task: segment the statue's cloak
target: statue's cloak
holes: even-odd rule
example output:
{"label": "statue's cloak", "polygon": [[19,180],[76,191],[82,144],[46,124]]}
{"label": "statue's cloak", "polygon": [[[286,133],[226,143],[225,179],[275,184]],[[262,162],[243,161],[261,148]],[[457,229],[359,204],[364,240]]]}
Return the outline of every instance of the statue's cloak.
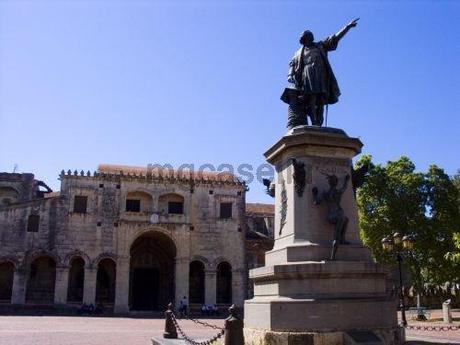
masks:
{"label": "statue's cloak", "polygon": [[301,93],[305,94],[316,93],[323,93],[325,96],[325,104],[333,104],[337,102],[340,95],[340,90],[335,76],[328,60],[327,53],[336,49],[338,44],[339,39],[334,35],[333,35],[320,42],[314,42],[314,48],[317,48],[322,60],[322,64],[315,64],[309,65],[304,63],[304,46],[297,50],[290,62],[290,66],[294,69],[295,88]]}

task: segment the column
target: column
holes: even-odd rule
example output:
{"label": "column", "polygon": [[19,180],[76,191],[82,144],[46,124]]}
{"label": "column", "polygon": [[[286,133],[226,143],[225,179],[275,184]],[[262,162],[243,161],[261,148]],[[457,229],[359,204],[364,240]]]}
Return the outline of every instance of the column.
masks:
{"label": "column", "polygon": [[184,295],[188,298],[186,299],[189,300],[189,271],[190,261],[188,257],[184,257],[180,258],[176,258],[175,263],[175,305],[178,309],[181,298],[182,299]]}
{"label": "column", "polygon": [[11,302],[13,304],[23,304],[25,303],[26,291],[27,277],[28,279],[29,270],[21,268],[18,268],[14,270],[14,271],[12,291]]}
{"label": "column", "polygon": [[83,302],[87,304],[91,304],[95,305],[96,289],[96,287],[97,269],[96,269],[92,267],[85,267],[84,284]]}
{"label": "column", "polygon": [[130,262],[130,257],[120,257],[117,259],[116,270],[116,285],[115,298],[114,313],[119,314],[124,314],[129,312],[129,284]]}
{"label": "column", "polygon": [[208,305],[212,305],[216,304],[216,271],[214,270],[206,270],[205,273],[205,304]]}
{"label": "column", "polygon": [[236,305],[239,308],[243,308],[246,288],[245,283],[245,274],[246,274],[244,269],[240,269],[236,270],[232,270],[232,303]]}
{"label": "column", "polygon": [[62,265],[64,266],[57,266],[56,269],[55,290],[54,301],[55,304],[66,304],[67,302],[68,289],[69,275],[69,268],[70,267]]}

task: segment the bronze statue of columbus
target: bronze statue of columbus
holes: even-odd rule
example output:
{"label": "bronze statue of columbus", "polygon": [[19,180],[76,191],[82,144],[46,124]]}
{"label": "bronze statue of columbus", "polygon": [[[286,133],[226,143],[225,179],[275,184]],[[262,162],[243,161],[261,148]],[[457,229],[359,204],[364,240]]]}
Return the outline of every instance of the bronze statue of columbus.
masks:
{"label": "bronze statue of columbus", "polygon": [[352,21],[337,33],[319,42],[314,42],[314,37],[312,32],[308,30],[302,33],[299,41],[302,46],[297,50],[289,64],[288,82],[294,85],[290,88],[286,88],[281,97],[281,99],[289,105],[288,112],[288,128],[292,128],[296,126],[308,124],[308,116],[313,126],[322,126],[324,121],[324,105],[337,103],[340,92],[338,84],[328,60],[327,53],[336,49],[340,40],[349,30],[357,25],[358,18]]}

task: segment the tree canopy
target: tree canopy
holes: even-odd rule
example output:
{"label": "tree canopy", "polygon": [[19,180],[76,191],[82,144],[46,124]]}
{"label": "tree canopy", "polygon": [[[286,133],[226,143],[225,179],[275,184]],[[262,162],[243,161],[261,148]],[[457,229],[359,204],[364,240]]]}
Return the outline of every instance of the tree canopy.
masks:
{"label": "tree canopy", "polygon": [[392,262],[389,254],[383,251],[381,243],[382,238],[397,232],[406,235],[413,234],[416,241],[414,249],[404,262],[410,272],[415,286],[420,288],[422,283],[430,283],[441,284],[447,282],[460,282],[460,172],[454,177],[448,176],[442,169],[435,165],[431,165],[427,172],[417,172],[414,163],[404,156],[395,161],[390,161],[385,165],[373,164],[371,156],[362,156],[356,164],[356,169],[365,164],[369,166],[369,175],[362,187],[358,190],[357,197],[360,219],[361,237],[364,243],[370,247],[377,261],[382,262]]}

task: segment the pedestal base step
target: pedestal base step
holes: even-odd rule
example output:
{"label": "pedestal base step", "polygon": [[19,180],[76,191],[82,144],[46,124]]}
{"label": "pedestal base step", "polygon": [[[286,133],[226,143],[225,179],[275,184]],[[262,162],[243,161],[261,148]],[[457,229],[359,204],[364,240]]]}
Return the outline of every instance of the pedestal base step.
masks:
{"label": "pedestal base step", "polygon": [[397,328],[393,329],[366,330],[327,332],[279,332],[250,328],[244,328],[245,344],[254,345],[401,345],[405,343],[405,337],[403,332]]}
{"label": "pedestal base step", "polygon": [[[155,337],[151,339],[152,345],[188,345],[184,338],[178,338],[174,339],[159,337]],[[204,339],[198,339],[197,342],[200,342],[205,341]]]}
{"label": "pedestal base step", "polygon": [[344,345],[385,345],[382,341],[374,332],[370,331],[350,331],[344,333]]}

